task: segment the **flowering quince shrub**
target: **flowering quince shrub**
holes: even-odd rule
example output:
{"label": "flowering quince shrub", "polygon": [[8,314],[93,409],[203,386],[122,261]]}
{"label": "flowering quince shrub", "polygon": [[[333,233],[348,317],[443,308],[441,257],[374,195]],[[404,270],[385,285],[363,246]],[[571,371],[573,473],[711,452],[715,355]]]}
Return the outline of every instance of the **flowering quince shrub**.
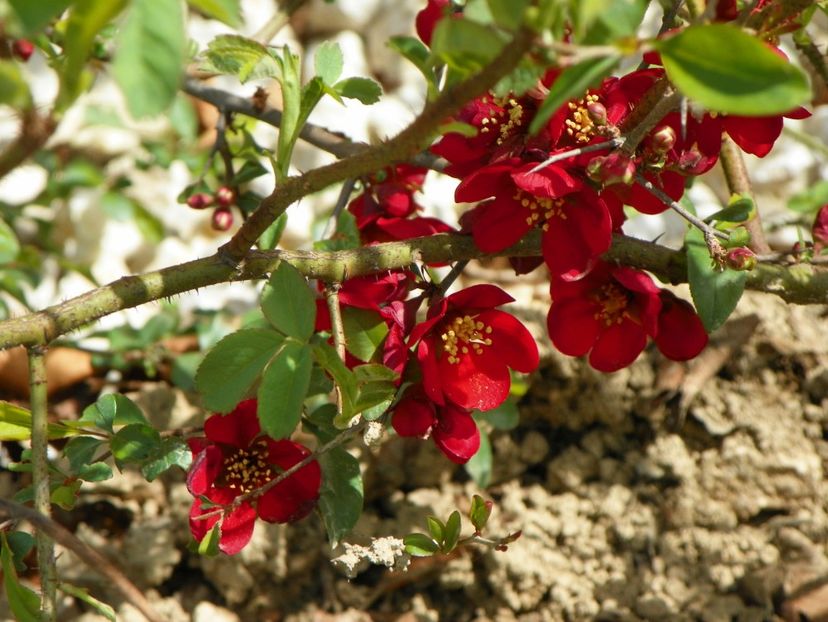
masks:
{"label": "flowering quince shrub", "polygon": [[[748,180],[742,153],[762,158],[771,153],[786,121],[810,116],[811,90],[802,64],[821,80],[828,72],[807,31],[816,9],[807,3],[723,0],[683,3],[656,28],[644,22],[649,1],[574,3],[562,0],[424,0],[409,35],[392,37],[388,44],[421,72],[428,103],[406,131],[375,146],[358,145],[307,120],[322,97],[371,105],[382,96],[382,86],[367,77],[341,78],[345,61],[337,43],[319,45],[308,77],[295,50],[235,34],[221,34],[188,58],[184,4],[178,0],[130,0],[116,3],[9,3],[0,39],[0,102],[20,112],[21,136],[0,155],[0,177],[38,151],[91,82],[91,70],[111,72],[134,118],[167,114],[181,90],[220,109],[214,142],[179,197],[182,209],[198,210],[227,240],[213,256],[116,282],[40,312],[0,322],[0,346],[24,345],[30,350],[32,409],[0,403],[0,439],[33,441],[30,458],[16,468],[32,471],[33,485],[17,495],[45,516],[53,503],[71,509],[86,482],[106,481],[116,469],[135,468],[149,481],[176,467],[186,473],[193,550],[206,555],[237,554],[249,543],[258,522],[291,523],[318,513],[333,547],[347,537],[364,509],[361,464],[345,447],[360,434],[369,446],[386,433],[432,441],[448,461],[464,465],[482,490],[491,467],[490,428],[514,426],[523,377],[539,368],[539,347],[508,292],[493,284],[458,285],[467,261],[504,256],[517,275],[539,270],[548,285],[547,338],[554,348],[608,374],[629,366],[648,348],[675,362],[697,357],[749,288],[772,292],[795,304],[828,302],[825,250],[828,246],[828,182],[821,182],[789,202],[803,224],[801,240],[794,248],[770,248]],[[202,428],[161,433],[129,398],[116,393],[101,397],[74,421],[47,424],[42,350],[59,337],[109,313],[212,284],[243,279],[265,279],[255,316],[202,352],[193,383],[206,413]],[[33,540],[22,532],[0,533],[5,590],[18,618],[55,620],[57,580],[49,530],[37,534],[42,591],[38,595],[16,579]],[[426,533],[402,534],[407,555],[436,556],[473,543],[504,550],[521,532],[482,537],[493,504],[476,494],[466,509],[470,534],[458,509],[444,520],[429,516]],[[304,207],[299,199],[337,183],[343,186],[327,233],[307,252],[278,248],[288,217]],[[625,235],[630,219],[674,211],[688,222],[683,247],[677,250]],[[429,175],[455,177],[454,202],[467,205],[451,224],[425,212],[421,204]],[[686,191],[716,165],[724,171],[730,193],[716,213],[698,215]],[[36,107],[23,67],[35,54],[50,64],[60,84],[49,111]],[[208,86],[201,79],[215,75],[279,83],[281,110],[271,110],[263,89],[246,98]],[[340,162],[292,176],[292,150],[301,138],[340,157]],[[241,24],[238,0],[191,1],[190,8],[235,28]],[[0,262],[11,263],[21,254],[14,228],[0,220]],[[280,127],[273,145],[261,145],[250,131],[252,119]],[[250,181],[273,173],[276,190],[264,198],[251,189]],[[149,351],[156,328],[149,326],[129,343]],[[47,461],[47,440],[64,438],[60,460]],[[7,516],[30,519],[18,503],[0,506]],[[690,299],[683,299],[667,285],[689,282]],[[799,55],[791,59],[788,33],[793,33]]]}

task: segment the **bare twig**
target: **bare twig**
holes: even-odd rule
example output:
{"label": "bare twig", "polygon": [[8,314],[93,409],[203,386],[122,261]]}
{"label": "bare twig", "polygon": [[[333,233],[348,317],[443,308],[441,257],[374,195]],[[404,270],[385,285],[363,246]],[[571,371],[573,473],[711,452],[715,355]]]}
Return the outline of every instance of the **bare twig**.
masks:
{"label": "bare twig", "polygon": [[752,189],[742,153],[734,141],[728,136],[724,134],[720,154],[720,160],[730,193],[749,197],[754,203],[753,216],[745,223],[745,227],[750,234],[751,238],[749,246],[756,254],[765,254],[770,253],[771,249],[765,237],[758,208]]}
{"label": "bare twig", "polygon": [[621,137],[581,147],[572,149],[554,154],[530,170],[529,173],[534,173],[554,163],[573,157],[588,153],[605,149],[610,149],[618,147],[622,145],[624,141]]}
{"label": "bare twig", "polygon": [[[338,283],[331,283],[325,289],[324,293],[326,300],[330,318],[332,335],[334,347],[340,359],[345,363],[346,357],[346,346],[344,326],[339,301],[339,291],[342,286]],[[343,407],[342,388],[335,382],[335,390],[337,414],[341,416]]]}
{"label": "bare twig", "polygon": [[157,613],[142,592],[115,565],[94,549],[79,539],[65,528],[48,517],[35,510],[5,499],[0,499],[0,516],[28,521],[37,530],[46,534],[62,546],[71,551],[92,570],[102,576],[118,590],[126,600],[136,607],[145,617],[150,622],[165,622],[163,617]]}
{"label": "bare twig", "polygon": [[23,111],[19,136],[0,153],[0,180],[31,156],[44,145],[55,129],[57,124],[54,118],[50,115],[43,116],[34,110]]}

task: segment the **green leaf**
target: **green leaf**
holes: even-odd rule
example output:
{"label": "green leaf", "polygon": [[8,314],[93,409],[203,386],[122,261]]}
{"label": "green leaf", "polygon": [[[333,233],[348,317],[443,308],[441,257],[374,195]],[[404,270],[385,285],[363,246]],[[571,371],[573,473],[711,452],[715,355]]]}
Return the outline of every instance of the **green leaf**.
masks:
{"label": "green leaf", "polygon": [[481,496],[475,494],[473,497],[471,507],[469,513],[469,518],[477,533],[480,533],[485,527],[491,514],[493,504],[484,500]]}
{"label": "green leaf", "polygon": [[245,397],[264,368],[284,342],[284,336],[269,329],[251,328],[240,330],[221,339],[207,354],[196,372],[196,385],[207,408],[215,412],[228,413]]}
{"label": "green leaf", "polygon": [[64,447],[64,456],[69,459],[71,473],[86,481],[103,481],[112,477],[112,471],[108,464],[95,461],[95,456],[106,441],[99,438],[88,436],[80,436],[70,440]]}
{"label": "green leaf", "polygon": [[388,333],[388,328],[383,318],[376,312],[369,310],[352,307],[343,307],[342,312],[342,317],[347,349],[351,354],[362,361],[367,362],[374,358],[384,341]]}
{"label": "green leaf", "polygon": [[444,540],[444,534],[445,526],[440,519],[434,516],[428,516],[426,519],[426,524],[430,534],[434,541],[441,544]]}
{"label": "green leaf", "polygon": [[195,9],[207,16],[220,21],[234,28],[240,28],[243,23],[241,13],[240,0],[188,0],[188,4]]}
{"label": "green leaf", "polygon": [[0,565],[3,571],[3,582],[9,608],[18,622],[40,622],[40,599],[35,592],[20,584],[13,562],[11,550],[8,543],[5,532],[0,532]]}
{"label": "green leaf", "polygon": [[284,346],[265,370],[258,392],[258,415],[263,431],[274,439],[287,438],[296,428],[301,418],[303,402],[308,393],[312,364],[312,351],[310,346],[287,339]]}
{"label": "green leaf", "polygon": [[484,430],[480,430],[480,446],[477,452],[465,465],[466,471],[476,484],[481,488],[486,488],[490,483],[492,467],[492,450],[488,434]]}
{"label": "green leaf", "polygon": [[319,457],[319,462],[323,472],[322,485],[320,491],[319,506],[331,546],[336,547],[339,542],[356,524],[362,513],[363,507],[363,484],[360,469],[359,461],[342,448],[335,448]]}
{"label": "green leaf", "polygon": [[59,16],[69,5],[71,0],[9,0],[9,4],[17,15],[23,27],[23,34],[27,36],[36,34],[43,30],[51,21]]}
{"label": "green leaf", "polygon": [[28,108],[31,104],[31,97],[29,88],[19,68],[15,62],[8,60],[0,60],[0,103],[11,107],[20,110]]}
{"label": "green leaf", "polygon": [[28,568],[23,559],[32,551],[36,543],[35,537],[31,533],[20,531],[6,532],[7,544],[11,551],[15,569],[19,572],[23,572]]}
{"label": "green leaf", "polygon": [[109,605],[95,598],[88,593],[87,589],[62,582],[58,584],[58,588],[65,593],[86,603],[111,622],[116,622],[116,617],[114,609]]}
{"label": "green leaf", "polygon": [[701,231],[694,227],[689,229],[686,238],[689,285],[695,306],[705,328],[706,332],[710,333],[720,327],[734,310],[744,290],[747,272],[727,269],[721,270],[714,266]]}
{"label": "green leaf", "polygon": [[289,263],[282,261],[272,273],[262,293],[261,306],[264,315],[277,330],[286,335],[304,342],[310,338],[314,331],[316,312],[315,298],[307,283],[306,279]]}
{"label": "green leaf", "polygon": [[379,364],[358,365],[354,370],[354,378],[357,384],[357,396],[352,409],[347,410],[343,409],[344,418],[335,420],[336,425],[347,425],[351,417],[361,412],[367,420],[375,420],[384,413],[393,401],[397,388],[394,382],[397,376],[391,369]]}
{"label": "green leaf", "polygon": [[431,57],[429,49],[417,38],[410,36],[398,35],[390,37],[388,44],[391,48],[395,50],[412,63],[422,73],[430,88],[434,85],[436,81],[433,67],[431,63]]}
{"label": "green leaf", "polygon": [[[579,0],[575,3],[579,16],[580,22],[578,30],[578,38],[584,44],[606,44],[619,39],[634,36],[640,26],[646,10],[649,3],[644,0]],[[585,33],[582,39],[580,33]]]}
{"label": "green leaf", "polygon": [[104,2],[97,0],[75,0],[66,23],[64,55],[66,60],[60,70],[61,83],[57,106],[58,110],[65,110],[78,96],[86,81],[83,76],[85,63],[94,44],[96,35],[123,10],[127,4],[127,0],[112,0]]}
{"label": "green leaf", "polygon": [[522,23],[524,13],[529,4],[529,0],[486,0],[493,18],[496,24],[508,30],[516,30]]}
{"label": "green leaf", "polygon": [[204,555],[208,557],[216,557],[219,553],[219,547],[218,547],[220,536],[220,523],[217,523],[205,536],[199,544],[197,551],[200,555]]}
{"label": "green leaf", "polygon": [[828,202],[828,180],[823,180],[817,182],[805,190],[791,197],[788,201],[787,207],[791,210],[802,213],[815,213],[824,205]]}
{"label": "green leaf", "polygon": [[[31,436],[32,420],[31,411],[5,401],[0,400],[0,441],[13,441],[28,440]],[[48,433],[49,439],[55,439],[78,435],[82,433],[80,426],[75,427],[74,422],[48,424]]]}
{"label": "green leaf", "polygon": [[315,67],[316,75],[327,85],[332,86],[339,78],[343,70],[344,62],[341,48],[337,42],[325,41],[318,48],[315,55]]}
{"label": "green leaf", "polygon": [[801,70],[774,52],[758,39],[729,24],[709,24],[689,27],[672,37],[654,42],[654,46],[660,53],[668,77],[684,94],[709,109],[717,112],[748,116],[766,116],[784,113],[808,101],[811,93],[807,78]]}
{"label": "green leaf", "polygon": [[[317,362],[333,379],[342,392],[343,404],[343,414],[346,418],[345,426],[354,413],[354,404],[356,400],[358,388],[353,374],[345,365],[331,345],[326,343],[316,343],[313,348],[314,357]],[[335,425],[339,426],[340,422],[335,419]]]}
{"label": "green leaf", "polygon": [[192,461],[192,452],[184,439],[173,437],[169,437],[162,440],[156,451],[150,458],[141,468],[141,472],[148,481],[152,481],[169,469],[174,466],[178,466],[185,471],[189,469]]}
{"label": "green leaf", "polygon": [[446,522],[444,532],[444,539],[442,543],[442,553],[449,553],[454,549],[458,542],[461,528],[461,517],[459,512],[456,510],[451,514]]}
{"label": "green leaf", "polygon": [[286,227],[287,221],[287,213],[282,213],[262,234],[259,239],[259,248],[262,250],[271,250],[276,248]]}
{"label": "green leaf", "polygon": [[282,58],[275,58],[274,61],[280,69],[279,81],[281,88],[283,105],[281,126],[277,141],[277,161],[276,172],[278,181],[287,177],[293,149],[301,129],[302,103],[302,90],[301,86],[299,57],[285,47]]}
{"label": "green leaf", "polygon": [[382,94],[382,89],[380,85],[372,79],[361,77],[351,77],[338,82],[333,87],[334,91],[343,98],[355,99],[366,105],[370,105],[376,103],[380,98]]}
{"label": "green leaf", "polygon": [[105,395],[84,410],[78,422],[89,423],[102,430],[112,433],[114,425],[142,424],[147,425],[148,421],[139,408],[133,401],[121,394],[116,393]]}
{"label": "green leaf", "polygon": [[482,420],[486,421],[496,429],[507,431],[516,428],[519,423],[520,415],[514,399],[508,399],[495,409],[484,412],[475,412],[474,417],[478,420]]}
{"label": "green leaf", "polygon": [[708,223],[715,221],[721,223],[739,223],[744,222],[753,216],[755,208],[753,200],[748,196],[734,195],[729,201],[727,206],[704,219]]}
{"label": "green leaf", "polygon": [[51,491],[50,498],[51,503],[56,505],[63,509],[68,511],[73,509],[78,499],[79,494],[79,490],[82,485],[81,480],[74,480],[69,483],[58,486]]}
{"label": "green leaf", "polygon": [[219,35],[208,44],[208,48],[205,53],[206,62],[201,68],[206,71],[227,74],[235,76],[243,83],[249,80],[277,77],[280,73],[279,63],[268,51],[265,46],[253,40],[237,35]]}
{"label": "green leaf", "polygon": [[555,81],[532,121],[529,129],[530,133],[535,133],[541,129],[560,106],[568,100],[581,96],[591,87],[595,86],[614,69],[620,58],[613,56],[607,56],[583,61],[564,70]]}
{"label": "green leaf", "polygon": [[314,250],[327,251],[347,250],[360,247],[360,239],[355,217],[349,210],[342,210],[338,216],[335,234],[328,239],[315,241],[313,245]]}
{"label": "green leaf", "polygon": [[504,45],[504,39],[490,27],[465,19],[443,19],[438,22],[433,32],[431,43],[432,53],[448,65],[462,73],[471,73],[479,70],[499,55]]}
{"label": "green leaf", "polygon": [[111,450],[117,464],[121,467],[129,463],[142,463],[157,452],[161,441],[160,435],[157,430],[146,424],[130,424],[118,431],[111,440]]}
{"label": "green leaf", "polygon": [[417,557],[425,557],[430,556],[439,551],[439,545],[427,535],[419,533],[412,533],[405,536],[403,540],[405,547],[405,551],[410,555]]}
{"label": "green leaf", "polygon": [[175,98],[179,86],[186,45],[183,14],[180,0],[133,0],[118,37],[113,70],[114,76],[125,96],[128,110],[133,117],[138,118],[157,115],[167,110]]}
{"label": "green leaf", "polygon": [[232,186],[237,186],[248,182],[261,176],[269,173],[268,169],[263,166],[258,160],[247,160],[237,172],[233,178]]}

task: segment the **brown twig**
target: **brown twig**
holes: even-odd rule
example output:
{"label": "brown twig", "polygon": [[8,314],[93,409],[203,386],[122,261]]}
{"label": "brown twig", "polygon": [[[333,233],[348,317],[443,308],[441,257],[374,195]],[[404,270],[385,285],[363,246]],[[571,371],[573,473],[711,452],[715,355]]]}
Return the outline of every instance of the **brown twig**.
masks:
{"label": "brown twig", "polygon": [[728,136],[724,134],[720,154],[720,160],[728,188],[732,194],[736,194],[748,197],[754,202],[753,216],[745,223],[745,227],[750,234],[751,238],[749,246],[756,254],[767,254],[772,251],[766,239],[762,225],[758,208],[755,203],[755,199],[750,182],[742,153],[734,141]]}
{"label": "brown twig", "polygon": [[0,153],[0,180],[31,156],[44,145],[55,129],[57,124],[54,118],[50,115],[42,115],[34,110],[27,110],[22,113],[22,117],[19,136]]}

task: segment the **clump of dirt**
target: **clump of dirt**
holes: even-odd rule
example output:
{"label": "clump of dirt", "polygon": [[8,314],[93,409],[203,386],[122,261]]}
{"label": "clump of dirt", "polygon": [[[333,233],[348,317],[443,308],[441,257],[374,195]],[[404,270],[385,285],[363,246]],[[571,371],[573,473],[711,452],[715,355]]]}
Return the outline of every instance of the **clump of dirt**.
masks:
{"label": "clump of dirt", "polygon": [[[715,336],[705,355],[686,366],[668,362],[650,350],[628,369],[609,376],[592,371],[582,362],[549,353],[521,404],[521,425],[511,432],[493,432],[494,469],[490,489],[481,492],[462,470],[444,459],[432,443],[389,437],[377,446],[356,448],[364,467],[367,509],[349,541],[367,546],[373,538],[423,531],[427,514],[445,517],[454,509],[467,510],[472,494],[482,493],[496,503],[488,529],[496,536],[522,530],[522,536],[503,553],[475,545],[444,558],[414,559],[406,572],[352,563],[352,580],[329,559],[345,551],[328,549],[320,519],[313,517],[290,527],[258,524],[252,544],[236,557],[202,558],[188,550],[187,514],[191,501],[179,473],[150,484],[128,474],[91,490],[83,500],[113,515],[79,522],[76,533],[118,561],[133,580],[150,593],[172,621],[253,620],[294,622],[431,621],[473,622],[620,621],[742,621],[828,619],[828,600],[818,591],[828,576],[828,483],[824,475],[828,446],[828,345],[823,308],[791,307],[767,296],[746,296],[736,317]],[[116,604],[124,620],[140,619],[101,580],[64,551],[59,569],[70,582],[92,587],[96,594]],[[183,399],[160,400],[185,414],[157,413],[153,416],[190,422],[191,408]],[[97,620],[67,601],[63,619]]]}

